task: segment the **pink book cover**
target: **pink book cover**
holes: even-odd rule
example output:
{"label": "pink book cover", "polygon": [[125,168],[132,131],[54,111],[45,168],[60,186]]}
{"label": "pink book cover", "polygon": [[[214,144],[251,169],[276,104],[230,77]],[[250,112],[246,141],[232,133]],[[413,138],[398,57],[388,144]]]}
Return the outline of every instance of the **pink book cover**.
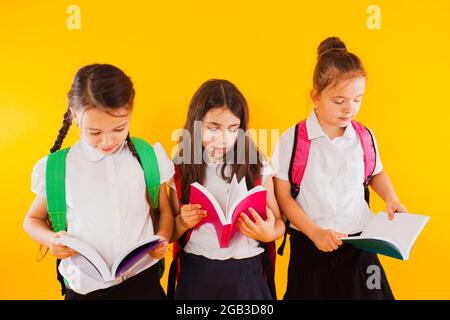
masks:
{"label": "pink book cover", "polygon": [[251,206],[265,221],[266,217],[266,208],[267,190],[260,186],[254,188],[249,191],[243,187],[242,183],[238,184],[235,181],[231,183],[231,188],[236,187],[237,189],[233,191],[236,200],[229,202],[228,213],[224,212],[217,201],[208,190],[198,183],[191,184],[190,195],[190,204],[200,204],[205,211],[209,214],[195,226],[195,230],[205,223],[212,223],[216,231],[219,243],[221,248],[229,247],[229,243],[238,230],[235,225],[237,219],[242,211],[254,222],[252,214],[248,210]]}

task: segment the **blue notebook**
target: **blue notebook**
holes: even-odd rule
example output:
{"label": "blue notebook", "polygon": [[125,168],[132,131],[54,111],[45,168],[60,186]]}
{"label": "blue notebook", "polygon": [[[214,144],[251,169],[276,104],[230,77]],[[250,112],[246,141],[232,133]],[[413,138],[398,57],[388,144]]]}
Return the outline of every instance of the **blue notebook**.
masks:
{"label": "blue notebook", "polygon": [[360,236],[341,238],[344,243],[352,245],[359,249],[391,257],[402,260],[408,260],[413,246],[425,226],[430,218],[429,216],[405,213],[396,213],[393,220],[389,220],[386,212],[380,212],[373,217]]}

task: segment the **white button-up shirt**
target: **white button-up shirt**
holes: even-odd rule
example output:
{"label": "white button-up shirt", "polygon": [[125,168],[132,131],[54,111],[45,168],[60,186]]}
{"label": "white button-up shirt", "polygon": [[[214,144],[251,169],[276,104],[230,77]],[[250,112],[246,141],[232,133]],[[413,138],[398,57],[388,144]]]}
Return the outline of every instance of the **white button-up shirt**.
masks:
{"label": "white button-up shirt", "polygon": [[[185,252],[206,257],[206,258],[216,260],[239,259],[250,258],[260,254],[265,251],[260,245],[258,241],[252,239],[238,232],[234,236],[231,240],[227,248],[221,248],[218,240],[216,231],[213,225],[208,223],[202,225],[197,229],[193,230],[189,240],[184,249]],[[206,167],[205,177],[203,185],[216,199],[224,212],[225,212],[227,197],[229,192],[230,186],[221,176],[221,172],[222,164],[208,163]],[[272,177],[273,173],[272,169],[269,163],[265,162],[261,172],[261,185],[263,185],[267,179]],[[229,165],[225,172],[228,176],[230,174]],[[172,179],[171,188],[176,189],[175,184]]]}
{"label": "white button-up shirt", "polygon": [[[142,168],[125,143],[113,154],[106,155],[82,141],[78,141],[69,150],[66,162],[66,176],[67,230],[68,234],[87,242],[99,252],[107,264],[111,267],[115,259],[125,250],[137,242],[154,234],[154,229],[149,211],[150,207],[146,197],[146,185]],[[153,145],[157,158],[160,174],[160,184],[164,183],[172,177],[174,173],[173,163],[168,157],[161,145],[158,143]],[[45,176],[47,157],[43,157],[34,167],[32,177],[32,192],[45,197]],[[71,288],[77,292],[83,294],[113,285],[113,283],[101,283],[86,276],[82,278],[77,288]],[[59,270],[64,277],[69,278],[72,263],[70,258],[62,260]],[[130,277],[144,270],[158,261],[149,256],[146,260],[128,276]]]}
{"label": "white button-up shirt", "polygon": [[[331,141],[322,129],[317,119],[315,112],[312,112],[306,123],[308,137],[311,141],[309,156],[299,193],[296,199],[308,216],[322,228],[330,229],[347,234],[354,234],[363,230],[373,214],[364,199],[364,167],[363,152],[359,137],[351,124],[347,126],[343,135]],[[284,132],[274,150],[271,161],[276,177],[282,180],[289,181],[289,168],[293,146],[295,130],[295,125]],[[376,167],[373,175],[382,172],[382,166],[374,137],[376,153]],[[291,228],[297,229],[292,223]]]}

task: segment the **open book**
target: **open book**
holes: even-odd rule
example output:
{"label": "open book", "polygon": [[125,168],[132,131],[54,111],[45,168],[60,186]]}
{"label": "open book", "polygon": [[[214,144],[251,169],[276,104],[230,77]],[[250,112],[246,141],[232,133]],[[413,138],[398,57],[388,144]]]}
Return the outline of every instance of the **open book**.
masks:
{"label": "open book", "polygon": [[241,213],[245,213],[253,222],[254,220],[252,214],[248,210],[251,206],[265,221],[266,217],[266,206],[267,190],[261,186],[257,186],[250,190],[247,190],[245,179],[243,179],[238,183],[235,175],[233,176],[227,198],[225,212],[222,209],[218,202],[210,192],[199,183],[192,183],[190,191],[190,204],[200,204],[203,210],[206,210],[208,214],[204,219],[197,224],[195,228],[207,223],[211,223],[215,228],[219,242],[221,248],[226,248],[232,238],[238,230],[234,224]]}
{"label": "open book", "polygon": [[144,259],[146,258],[147,252],[162,242],[158,236],[152,236],[137,243],[127,249],[119,256],[115,260],[111,268],[108,265],[97,250],[89,244],[77,238],[66,235],[63,235],[57,240],[62,244],[66,245],[79,253],[78,255],[71,257],[72,262],[79,267],[82,272],[94,279],[105,282],[110,282],[120,277],[130,271]]}
{"label": "open book", "polygon": [[342,238],[341,240],[345,243],[351,244],[360,249],[388,256],[402,260],[408,260],[410,255],[411,250],[417,238],[431,217],[422,215],[405,213],[396,213],[393,220],[389,220],[386,212],[380,212],[373,217],[360,236]]}

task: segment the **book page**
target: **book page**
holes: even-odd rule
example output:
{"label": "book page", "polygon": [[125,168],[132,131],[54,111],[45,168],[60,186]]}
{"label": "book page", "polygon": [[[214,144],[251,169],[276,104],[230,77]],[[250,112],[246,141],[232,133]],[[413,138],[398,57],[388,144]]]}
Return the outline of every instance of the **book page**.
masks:
{"label": "book page", "polygon": [[247,187],[245,181],[245,179],[241,179],[241,180],[238,184],[236,175],[233,175],[233,178],[230,184],[230,188],[227,197],[226,207],[225,209],[226,219],[229,223],[231,221],[230,216],[232,213],[233,206],[235,206],[235,204],[239,202],[243,195],[247,194]]}
{"label": "book page", "polygon": [[247,214],[251,220],[254,220],[252,216],[247,210],[251,207],[257,211],[261,216],[264,221],[266,218],[266,209],[267,191],[263,186],[258,186],[246,192],[239,197],[230,209],[229,223],[234,223],[240,213],[243,212]]}
{"label": "book page", "polygon": [[158,236],[154,235],[137,243],[133,245],[123,252],[120,256],[116,258],[114,263],[112,267],[112,274],[116,278],[127,272],[131,268],[143,258],[147,255],[150,250],[155,247],[161,242]]}
{"label": "book page", "polygon": [[77,265],[83,273],[84,272],[90,276],[95,279],[99,279],[98,272],[105,282],[113,280],[111,273],[108,266],[102,257],[94,247],[87,243],[77,238],[66,235],[62,235],[57,241],[67,246],[80,253],[84,259],[77,258],[73,258],[72,261],[81,263]]}
{"label": "book page", "polygon": [[214,216],[217,216],[219,219],[218,223],[219,221],[222,225],[226,225],[227,223],[225,215],[220,205],[213,195],[204,187],[196,182],[191,184],[191,188],[190,201],[193,204],[198,204],[202,205],[202,209],[208,211],[208,216],[203,219],[201,223],[205,223],[210,222],[214,223],[215,219]]}
{"label": "book page", "polygon": [[358,238],[371,238],[387,240],[395,244],[400,248],[405,259],[408,258],[412,247],[418,236],[428,221],[430,217],[421,215],[405,213],[396,213],[393,220],[389,220],[386,212],[380,212],[374,216],[360,236]]}

